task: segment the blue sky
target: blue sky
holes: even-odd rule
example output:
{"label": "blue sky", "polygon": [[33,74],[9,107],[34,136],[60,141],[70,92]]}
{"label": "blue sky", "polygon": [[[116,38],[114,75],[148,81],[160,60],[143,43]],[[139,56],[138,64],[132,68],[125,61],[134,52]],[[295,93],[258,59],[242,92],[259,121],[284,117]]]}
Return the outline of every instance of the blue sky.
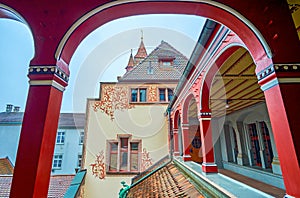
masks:
{"label": "blue sky", "polygon": [[[116,76],[124,74],[131,48],[135,52],[140,42],[141,30],[143,30],[144,38],[144,42],[149,54],[151,50],[159,44],[161,40],[165,40],[188,57],[191,52],[203,26],[204,20],[198,16],[178,15],[145,15],[141,16],[127,17],[110,22],[100,27],[83,40],[77,49],[69,65],[71,73],[69,84],[64,94],[62,108],[61,112],[85,112],[86,98],[94,98],[99,96],[99,81],[116,81]],[[1,35],[0,40],[0,78],[1,82],[0,87],[0,112],[5,111],[6,104],[11,104],[21,107],[21,111],[25,111],[25,106],[28,89],[28,81],[27,74],[30,61],[34,55],[33,40],[29,29],[25,26],[17,22],[9,20],[0,19],[0,31]]]}

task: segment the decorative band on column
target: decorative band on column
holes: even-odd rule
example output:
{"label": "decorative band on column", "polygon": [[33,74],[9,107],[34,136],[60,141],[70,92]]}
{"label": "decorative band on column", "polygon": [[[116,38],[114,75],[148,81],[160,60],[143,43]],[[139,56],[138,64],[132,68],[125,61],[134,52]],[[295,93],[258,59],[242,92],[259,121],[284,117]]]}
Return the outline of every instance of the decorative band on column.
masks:
{"label": "decorative band on column", "polygon": [[198,119],[201,120],[211,120],[211,112],[200,112],[198,115]]}
{"label": "decorative band on column", "polygon": [[189,123],[182,123],[181,125],[182,129],[189,129]]}
{"label": "decorative band on column", "polygon": [[32,85],[37,85],[41,86],[45,85],[49,85],[54,87],[61,91],[65,91],[64,90],[67,85],[69,78],[69,76],[62,70],[57,66],[30,66],[28,75],[30,79],[29,84]]}
{"label": "decorative band on column", "polygon": [[281,83],[300,83],[300,79],[298,76],[300,75],[295,75],[295,73],[300,73],[300,65],[298,64],[276,64],[274,65],[272,64],[265,69],[258,73],[257,76],[260,86],[261,84],[261,89],[264,91],[269,89],[276,85],[280,84]]}

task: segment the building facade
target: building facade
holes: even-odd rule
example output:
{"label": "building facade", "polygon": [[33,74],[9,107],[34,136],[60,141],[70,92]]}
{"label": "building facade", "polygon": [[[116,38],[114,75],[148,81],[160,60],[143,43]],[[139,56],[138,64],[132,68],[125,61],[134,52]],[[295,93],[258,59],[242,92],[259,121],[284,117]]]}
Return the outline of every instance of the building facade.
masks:
{"label": "building facade", "polygon": [[[52,175],[63,174],[74,174],[77,172],[75,170],[80,168],[81,164],[82,154],[82,149],[84,133],[85,114],[61,113],[59,123],[59,127],[57,131],[55,149],[53,154]],[[24,112],[11,112],[0,112],[0,158],[8,157],[11,161],[14,167],[16,158],[22,123],[23,117]]]}
{"label": "building facade", "polygon": [[83,168],[87,170],[85,184],[82,188],[82,195],[85,197],[96,197],[100,195],[104,197],[117,197],[120,189],[120,182],[124,180],[129,183],[132,177],[144,171],[152,165],[169,154],[168,133],[168,125],[165,111],[169,102],[173,97],[173,92],[175,88],[187,62],[187,58],[163,40],[148,56],[142,39],[136,55],[131,54],[126,68],[126,72],[123,76],[118,78],[118,82],[114,83],[100,82],[100,99],[88,99],[87,114],[86,133],[84,151],[84,161]]}

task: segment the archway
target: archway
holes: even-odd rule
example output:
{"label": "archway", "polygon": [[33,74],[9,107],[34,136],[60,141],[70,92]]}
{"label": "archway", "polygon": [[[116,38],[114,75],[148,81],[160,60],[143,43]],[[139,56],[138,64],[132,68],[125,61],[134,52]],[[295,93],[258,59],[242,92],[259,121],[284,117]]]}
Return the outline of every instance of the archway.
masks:
{"label": "archway", "polygon": [[[238,34],[249,50],[257,65],[257,72],[261,71],[271,64],[272,64],[270,51],[267,46],[269,46],[277,54],[273,58],[274,63],[300,62],[298,54],[299,48],[297,36],[292,33],[294,30],[288,11],[287,5],[269,4],[265,2],[256,1],[251,3],[235,1],[228,3],[215,3],[210,1],[204,2],[198,2],[194,1],[186,2],[175,1],[159,2],[114,2],[110,3],[104,2],[99,7],[98,3],[92,1],[84,5],[74,3],[67,15],[63,15],[65,7],[71,7],[66,3],[44,3],[38,4],[38,8],[41,8],[42,12],[34,12],[36,7],[29,5],[25,2],[11,1],[6,1],[7,5],[11,5],[25,14],[33,25],[32,28],[38,42],[36,46],[37,52],[32,64],[29,76],[31,79],[31,86],[29,91],[26,115],[24,125],[22,130],[29,132],[24,137],[24,145],[28,144],[31,135],[30,131],[37,131],[40,135],[36,140],[37,145],[44,143],[35,150],[35,165],[43,164],[40,159],[48,155],[43,144],[49,143],[50,139],[54,139],[53,134],[56,131],[61,99],[64,88],[67,84],[69,72],[68,65],[75,49],[83,38],[93,29],[104,23],[117,18],[135,14],[158,13],[171,13],[192,14],[204,16],[220,22],[228,27]],[[33,189],[39,188],[45,189],[48,184],[47,178],[37,183],[34,178],[28,184],[29,193],[35,193]],[[28,175],[37,176],[38,180],[49,168],[50,158],[46,157],[46,164],[43,168],[33,167],[33,173]],[[64,24],[61,29],[55,28],[57,23],[52,23],[53,18],[59,20],[62,15],[67,16]],[[273,28],[265,28],[265,22],[261,21],[260,15],[261,11],[272,18],[267,23]],[[30,120],[35,120],[42,125],[36,128],[30,124]],[[39,106],[34,103],[35,97],[40,95]],[[37,86],[42,81],[45,83],[47,79],[48,85],[43,84],[43,88]],[[22,154],[22,156],[32,156],[32,152],[29,149],[27,154]],[[283,53],[288,46],[291,53]],[[49,141],[43,141],[43,137],[50,137]],[[42,190],[41,196],[46,194],[46,190]],[[48,6],[52,17],[48,16]],[[274,15],[282,21],[276,21]],[[51,125],[49,123],[50,119],[55,123]],[[39,71],[48,72],[40,75]],[[84,19],[85,23],[81,23],[80,19]],[[89,13],[82,18],[83,13]],[[280,118],[274,117],[273,119],[280,120]],[[34,187],[35,183],[39,184],[39,186]],[[99,12],[94,7],[100,8]],[[268,96],[273,95],[269,91]],[[292,103],[297,104],[295,99]],[[250,24],[246,17],[252,22]],[[99,23],[94,23],[98,19]],[[77,31],[72,31],[74,27]],[[281,111],[284,112],[283,105]],[[286,42],[288,38],[290,42]],[[20,181],[19,185],[23,185]],[[14,189],[18,189],[16,185]],[[67,30],[72,25],[68,32]]]}

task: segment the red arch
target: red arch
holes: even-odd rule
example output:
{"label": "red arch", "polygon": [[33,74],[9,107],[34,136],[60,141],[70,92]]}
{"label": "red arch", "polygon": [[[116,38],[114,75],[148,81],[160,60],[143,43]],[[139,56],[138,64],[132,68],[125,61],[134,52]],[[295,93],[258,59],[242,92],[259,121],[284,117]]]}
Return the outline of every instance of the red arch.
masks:
{"label": "red arch", "polygon": [[183,103],[182,114],[182,118],[181,116],[182,122],[182,123],[186,123],[185,124],[189,123],[188,116],[189,104],[192,99],[195,98],[193,94],[191,92],[185,99]]}
{"label": "red arch", "polygon": [[180,114],[179,110],[175,110],[177,111],[174,113],[173,123],[174,121],[173,127],[174,129],[178,129],[178,119],[180,118]]}
{"label": "red arch", "polygon": [[216,73],[224,62],[237,50],[242,47],[237,45],[236,45],[228,48],[221,54],[220,55],[212,66],[209,68],[208,69],[205,76],[204,77],[200,90],[201,90],[200,97],[200,107],[201,111],[206,112],[210,112],[209,102],[210,100],[210,90],[213,79]]}
{"label": "red arch", "polygon": [[191,14],[206,17],[217,21],[228,27],[239,35],[239,36],[247,46],[252,56],[257,59],[266,58],[267,51],[262,44],[260,38],[256,37],[259,36],[249,28],[247,24],[240,19],[224,9],[208,3],[194,2],[182,2],[178,1],[170,2],[150,2],[132,2],[124,4],[119,4],[102,10],[90,16],[75,29],[67,39],[66,43],[62,46],[62,52],[58,48],[57,56],[62,59],[68,64],[75,50],[82,40],[90,33],[98,27],[112,20],[124,17],[142,14]]}

